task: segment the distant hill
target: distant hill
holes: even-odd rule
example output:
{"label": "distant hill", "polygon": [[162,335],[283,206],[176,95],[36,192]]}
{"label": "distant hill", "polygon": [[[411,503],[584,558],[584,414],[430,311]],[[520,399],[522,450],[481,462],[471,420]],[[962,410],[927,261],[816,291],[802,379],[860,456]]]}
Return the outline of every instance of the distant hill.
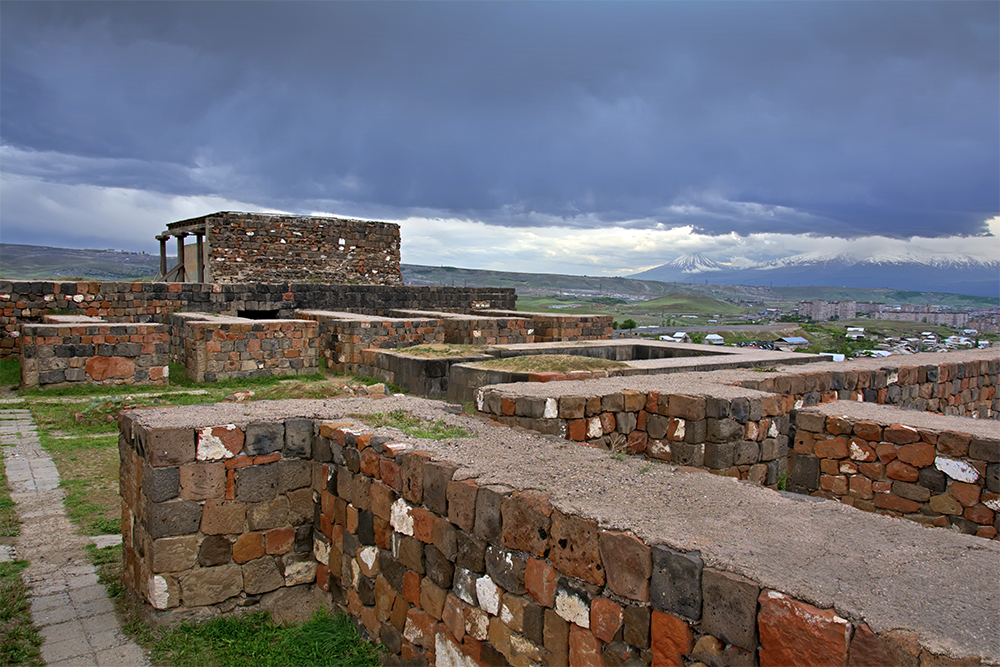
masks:
{"label": "distant hill", "polygon": [[134,280],[154,277],[159,268],[159,256],[117,251],[89,249],[70,249],[41,246],[0,243],[0,276],[6,279],[44,280],[81,278],[87,280]]}
{"label": "distant hill", "polygon": [[744,268],[736,268],[730,263],[716,261],[700,255],[685,255],[673,261],[635,275],[635,278],[650,280],[774,286],[838,286],[862,288],[881,287],[920,292],[948,292],[987,297],[1000,297],[1000,261],[985,262],[970,258],[945,258],[928,255],[854,257],[846,254],[826,255],[811,253],[784,258]]}
{"label": "distant hill", "polygon": [[[441,285],[514,288],[520,297],[546,297],[555,296],[599,302],[603,299],[620,299],[633,302],[656,300],[647,304],[651,310],[683,311],[688,309],[722,314],[723,306],[729,304],[738,309],[750,307],[790,307],[802,300],[816,299],[870,301],[904,305],[939,305],[953,307],[988,307],[1000,305],[1000,295],[975,296],[911,289],[814,286],[769,286],[738,284],[719,284],[720,271],[710,272],[711,280],[707,285],[701,273],[685,274],[678,281],[495,271],[403,264],[401,269],[405,285]],[[158,270],[159,256],[91,249],[72,249],[0,243],[0,277],[8,279],[43,280],[82,278],[88,280],[139,280],[152,278]],[[706,267],[716,263],[700,258],[687,265]]]}

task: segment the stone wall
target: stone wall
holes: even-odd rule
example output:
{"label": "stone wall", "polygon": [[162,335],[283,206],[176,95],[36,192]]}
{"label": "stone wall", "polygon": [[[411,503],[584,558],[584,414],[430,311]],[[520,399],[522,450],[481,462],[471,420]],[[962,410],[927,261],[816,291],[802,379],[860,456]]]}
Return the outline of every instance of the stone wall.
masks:
{"label": "stone wall", "polygon": [[363,362],[361,353],[368,348],[386,349],[427,344],[443,343],[445,339],[445,330],[440,319],[415,316],[409,319],[390,318],[339,312],[308,310],[295,312],[298,318],[318,321],[321,352],[327,360],[327,368],[335,371],[356,373]]}
{"label": "stone wall", "polygon": [[597,340],[609,339],[613,336],[612,315],[563,315],[548,313],[525,312],[498,310],[493,310],[486,313],[497,316],[513,316],[530,319],[535,342],[551,342]]}
{"label": "stone wall", "polygon": [[171,355],[175,361],[185,366],[187,378],[195,382],[211,382],[234,378],[313,374],[319,371],[319,348],[318,323],[308,320],[260,320],[193,313],[175,313],[170,315],[171,342]]}
{"label": "stone wall", "polygon": [[368,285],[270,284],[235,284],[5,281],[0,279],[0,356],[20,354],[19,331],[21,324],[40,322],[44,314],[56,314],[93,316],[117,323],[165,322],[167,313],[184,310],[238,316],[245,311],[263,311],[284,319],[292,318],[296,308],[355,312],[370,315],[385,315],[387,311],[400,308],[468,312],[477,307],[514,307],[517,298],[513,289],[499,288],[407,287]]}
{"label": "stone wall", "polygon": [[[400,236],[398,224],[337,218],[275,215],[224,212],[208,216],[203,219],[207,226],[209,281],[217,283],[274,283],[307,282],[350,284],[402,285],[400,270]],[[197,223],[202,219],[182,223]]]}
{"label": "stone wall", "polygon": [[1000,430],[983,428],[988,424],[968,423],[959,419],[915,420],[916,415],[891,409],[878,409],[850,402],[835,402],[819,408],[792,412],[794,473],[788,489],[808,493],[816,492],[867,511],[877,511],[903,517],[927,525],[950,527],[982,537],[997,538],[1000,524],[996,514],[1000,509]]}
{"label": "stone wall", "polygon": [[22,329],[21,387],[28,388],[88,383],[101,385],[120,384],[167,384],[169,372],[169,330],[165,324],[115,324],[94,321],[76,322],[66,316],[60,323],[26,324]]}
{"label": "stone wall", "polygon": [[393,312],[395,316],[406,317],[434,316],[439,318],[444,329],[444,342],[453,344],[476,345],[503,345],[535,342],[533,323],[525,314],[508,313],[500,317],[476,313],[475,315],[457,313],[435,312],[428,313],[412,310],[401,309]]}
{"label": "stone wall", "polygon": [[[534,465],[508,445],[443,443],[429,446],[374,433],[359,423],[321,416],[318,402],[285,402],[260,409],[263,420],[228,423],[243,408],[222,406],[123,413],[121,420],[122,483],[126,585],[156,609],[181,611],[189,618],[265,601],[278,590],[316,584],[357,619],[359,627],[393,657],[417,664],[689,664],[887,664],[977,665],[993,648],[991,609],[976,608],[978,627],[961,629],[963,610],[948,607],[941,625],[909,614],[930,613],[921,603],[906,603],[893,583],[876,579],[888,598],[873,617],[835,593],[848,610],[810,600],[775,584],[775,575],[755,576],[759,563],[736,573],[707,540],[701,550],[663,541],[664,524],[630,530],[633,502],[606,513],[599,520],[567,507],[565,483],[553,481],[552,496],[522,475]],[[821,508],[812,509],[778,498],[786,514],[784,552],[793,551],[791,562],[805,555],[795,526],[807,516],[850,530],[862,517]],[[685,498],[687,484],[713,495],[733,493],[760,511],[771,501],[704,475],[663,470]],[[873,528],[853,549],[865,556],[914,538],[913,532]],[[846,592],[864,586],[865,575],[845,561],[842,576],[810,566],[804,581],[839,581]],[[610,477],[596,458],[574,448],[564,455],[571,470],[590,467],[602,485],[587,492],[601,494]],[[971,553],[955,568],[990,580],[997,566],[988,554]],[[501,470],[519,469],[500,480],[470,472],[485,446]],[[943,543],[927,545],[931,556],[966,544],[949,535]],[[664,498],[648,497],[640,512],[648,516]],[[883,540],[873,553],[866,541],[875,534]],[[620,487],[635,471],[613,474]],[[777,568],[778,576],[796,580],[787,566]],[[670,526],[696,519],[670,515]],[[978,639],[949,635],[968,630]],[[670,483],[656,485],[670,495]],[[921,561],[916,550],[905,558]]]}

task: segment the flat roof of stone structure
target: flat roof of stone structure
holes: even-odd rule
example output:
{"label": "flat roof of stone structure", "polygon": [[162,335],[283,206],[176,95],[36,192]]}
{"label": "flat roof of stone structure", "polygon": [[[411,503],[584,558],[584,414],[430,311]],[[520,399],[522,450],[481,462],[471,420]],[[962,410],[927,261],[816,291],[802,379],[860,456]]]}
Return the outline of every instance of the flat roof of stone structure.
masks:
{"label": "flat roof of stone structure", "polygon": [[400,322],[418,320],[425,320],[438,319],[436,313],[424,313],[424,311],[406,311],[421,314],[421,317],[410,317],[388,316],[367,315],[343,311],[334,311],[309,309],[307,310],[296,310],[294,313],[311,317],[339,320],[367,322]]}
{"label": "flat roof of stone structure", "polygon": [[912,428],[936,431],[954,431],[964,433],[977,438],[1000,439],[1000,421],[989,419],[974,419],[966,417],[950,416],[915,410],[906,410],[897,407],[866,402],[852,401],[837,401],[813,406],[807,409],[831,416],[845,416],[858,420],[870,421],[883,425],[902,423]]}
{"label": "flat roof of stone structure", "polygon": [[[630,531],[649,544],[661,544],[684,551],[699,551],[706,565],[749,577],[765,587],[775,589],[857,621],[864,620],[877,632],[900,628],[917,632],[928,649],[956,657],[975,656],[991,663],[1000,660],[1000,544],[948,530],[929,530],[909,521],[865,513],[841,503],[781,493],[728,478],[631,457],[618,460],[608,452],[545,436],[497,426],[452,412],[441,402],[407,397],[392,397],[380,400],[344,399],[233,403],[131,411],[136,423],[145,427],[188,428],[278,420],[299,416],[325,420],[402,409],[420,417],[462,427],[476,437],[438,441],[416,439],[384,427],[375,431],[415,444],[417,449],[461,466],[455,479],[479,478],[480,484],[500,484],[515,489],[535,489],[548,494],[555,508],[596,520],[602,527]],[[678,376],[657,376],[656,383],[681,382]],[[691,373],[689,388],[697,394],[698,376]],[[537,384],[547,390],[577,382]],[[587,381],[588,393],[605,380]]]}

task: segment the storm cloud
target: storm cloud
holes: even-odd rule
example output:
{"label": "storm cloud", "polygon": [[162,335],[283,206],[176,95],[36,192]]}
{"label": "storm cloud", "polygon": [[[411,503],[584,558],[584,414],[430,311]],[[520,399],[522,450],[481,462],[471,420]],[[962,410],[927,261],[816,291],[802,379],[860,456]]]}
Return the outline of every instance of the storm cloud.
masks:
{"label": "storm cloud", "polygon": [[[0,7],[0,130],[4,187],[119,188],[161,196],[240,202],[293,212],[325,211],[384,219],[435,218],[519,229],[640,230],[686,229],[702,237],[766,234],[846,238],[930,238],[988,233],[987,221],[1000,211],[1000,5],[994,2],[676,2],[484,3],[217,2],[42,3],[5,1]],[[29,209],[0,203],[5,241],[39,232]]]}

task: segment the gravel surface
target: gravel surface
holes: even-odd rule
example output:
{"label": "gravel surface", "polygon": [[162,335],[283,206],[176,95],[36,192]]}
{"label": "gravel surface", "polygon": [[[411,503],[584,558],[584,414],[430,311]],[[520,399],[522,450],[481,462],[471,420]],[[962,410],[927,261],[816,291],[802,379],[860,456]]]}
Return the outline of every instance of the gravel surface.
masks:
{"label": "gravel surface", "polygon": [[915,428],[936,431],[954,431],[968,434],[978,438],[1000,439],[1000,421],[985,419],[974,419],[956,416],[947,416],[914,410],[907,410],[901,416],[901,409],[897,407],[854,401],[839,401],[810,407],[810,409],[834,416],[845,415],[852,418],[873,421],[883,425],[898,423],[902,420],[905,425]]}
{"label": "gravel surface", "polygon": [[612,394],[627,389],[645,393],[652,391],[693,395],[710,395],[714,397],[724,398],[755,397],[760,398],[771,395],[760,391],[720,383],[724,379],[715,372],[671,374],[639,375],[576,381],[510,383],[499,385],[490,385],[489,388],[507,397],[529,396],[534,397],[587,396],[602,396]]}
{"label": "gravel surface", "polygon": [[602,527],[631,531],[647,543],[700,551],[706,565],[738,573],[821,607],[835,607],[843,617],[866,621],[877,632],[898,628],[916,631],[930,650],[954,656],[976,656],[990,663],[1000,662],[1000,543],[941,529],[926,529],[912,522],[862,512],[839,503],[779,493],[726,478],[629,457],[620,462],[604,451],[496,425],[453,413],[455,407],[425,399],[392,397],[380,400],[347,399],[260,402],[136,410],[137,422],[149,426],[197,427],[301,416],[335,419],[349,415],[403,409],[425,419],[442,420],[477,434],[475,438],[438,441],[410,439],[387,427],[377,432],[398,436],[441,459],[462,465],[456,477],[548,493],[555,508],[597,520]]}

